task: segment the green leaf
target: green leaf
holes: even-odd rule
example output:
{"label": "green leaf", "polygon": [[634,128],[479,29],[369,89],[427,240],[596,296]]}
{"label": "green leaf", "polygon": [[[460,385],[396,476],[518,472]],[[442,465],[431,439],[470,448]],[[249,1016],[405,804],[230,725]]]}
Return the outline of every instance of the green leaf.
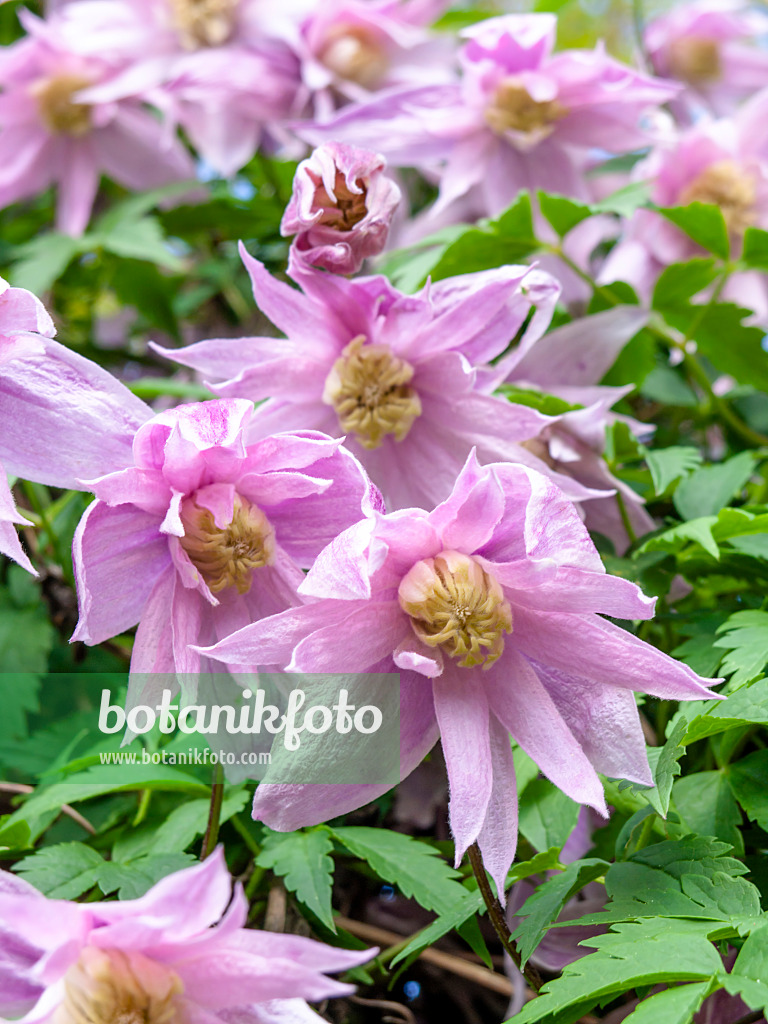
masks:
{"label": "green leaf", "polygon": [[731,675],[731,687],[738,687],[760,675],[768,662],[768,613],[757,610],[747,610],[734,613],[717,629],[718,639],[714,641],[713,646],[727,650],[719,670],[726,676]]}
{"label": "green leaf", "polygon": [[727,701],[709,701],[694,705],[703,711],[694,714],[690,718],[688,714],[689,705],[684,708],[688,722],[687,729],[684,740],[686,744],[748,724],[768,724],[768,679],[763,678],[748,686],[742,686],[738,691],[729,695]]}
{"label": "green leaf", "polygon": [[600,1003],[604,1003],[634,988],[665,983],[688,981],[709,983],[722,967],[720,955],[707,938],[705,923],[653,919],[638,922],[617,924],[607,934],[583,940],[583,945],[594,947],[597,951],[565,967],[562,977],[546,984],[538,995],[509,1024],[572,1024]]}
{"label": "green leaf", "polygon": [[671,324],[686,333],[695,318],[694,339],[700,354],[704,356],[722,373],[730,375],[742,384],[768,392],[768,360],[762,344],[765,333],[761,328],[747,325],[743,321],[754,316],[753,311],[728,303],[718,303],[703,307],[690,307],[690,311],[679,315],[664,314]]}
{"label": "green leaf", "polygon": [[584,406],[570,403],[556,396],[540,391],[520,388],[513,384],[504,384],[496,391],[511,402],[534,408],[546,415],[553,416],[583,408]]}
{"label": "green leaf", "polygon": [[[153,852],[160,853],[182,852],[198,837],[204,834],[207,826],[210,809],[210,799],[202,798],[187,802],[174,809],[158,828],[152,847]],[[221,811],[220,822],[223,823],[242,810],[248,802],[249,796],[245,789],[225,796]]]}
{"label": "green leaf", "polygon": [[768,1012],[768,925],[764,924],[751,932],[738,955],[730,973],[721,977],[724,986],[731,995],[740,995],[751,1009]]}
{"label": "green leaf", "polygon": [[530,198],[527,192],[522,192],[513,205],[496,220],[482,222],[479,226],[467,229],[458,239],[448,246],[432,271],[432,280],[439,280],[456,275],[517,263],[540,246],[534,231]]}
{"label": "green leaf", "polygon": [[512,937],[518,944],[523,963],[527,962],[548,929],[556,919],[569,899],[588,884],[605,874],[609,866],[608,862],[598,859],[585,859],[569,864],[563,872],[548,879],[536,889],[516,914],[524,919],[514,932]]}
{"label": "green leaf", "polygon": [[546,850],[553,847],[562,848],[576,825],[579,812],[579,806],[548,780],[540,778],[530,783],[526,788],[519,802],[519,828],[521,833],[536,850]]}
{"label": "green leaf", "polygon": [[684,984],[658,993],[642,1001],[638,1007],[625,1019],[625,1024],[687,1024],[691,1024],[693,1017],[714,987],[711,982],[697,982],[690,984]]}
{"label": "green leaf", "polygon": [[690,299],[712,283],[719,273],[716,261],[712,258],[697,258],[687,262],[672,264],[661,273],[654,288],[652,303],[652,308],[663,311],[687,306]]}
{"label": "green leaf", "polygon": [[722,212],[718,206],[694,202],[684,206],[658,208],[659,212],[683,231],[695,242],[724,261],[729,258],[730,248],[728,232]]}
{"label": "green leaf", "polygon": [[685,476],[700,465],[703,457],[697,448],[691,447],[674,446],[665,449],[649,450],[645,457],[657,496],[663,495],[672,484],[681,477]]}
{"label": "green leaf", "polygon": [[576,226],[591,215],[592,211],[588,205],[576,201],[559,195],[552,195],[538,190],[537,195],[541,213],[560,237],[564,237]]}
{"label": "green leaf", "polygon": [[702,771],[678,779],[673,786],[673,797],[676,809],[683,819],[685,824],[691,831],[707,836],[711,835],[733,846],[741,856],[744,852],[743,840],[739,828],[742,822],[741,814],[725,774],[720,771]]}
{"label": "green leaf", "polygon": [[25,822],[18,822],[9,824],[10,815],[5,815],[0,818],[0,851],[15,851],[25,849],[30,846],[31,834],[28,824]]}
{"label": "green leaf", "polygon": [[447,864],[432,846],[404,834],[384,829],[362,827],[342,827],[331,830],[333,837],[356,856],[367,862],[380,879],[397,886],[404,896],[415,899],[422,907],[443,914],[452,910],[457,900],[464,899],[465,891],[457,880],[459,874]]}
{"label": "green leaf", "polygon": [[744,451],[722,463],[699,469],[683,480],[676,490],[674,497],[675,507],[683,519],[688,520],[715,514],[728,504],[730,500],[742,490],[754,471],[755,456],[752,452]]}
{"label": "green leaf", "polygon": [[190,854],[176,853],[151,854],[129,862],[103,862],[98,871],[97,877],[99,887],[106,896],[116,891],[120,900],[138,899],[158,882],[169,875],[196,863],[196,858]]}
{"label": "green leaf", "polygon": [[336,932],[331,903],[333,879],[333,861],[330,855],[332,848],[331,836],[326,828],[288,833],[268,832],[263,849],[255,861],[259,866],[271,869],[283,879],[286,887],[332,932]]}
{"label": "green leaf", "polygon": [[727,777],[734,796],[750,819],[756,821],[761,828],[768,831],[768,750],[759,750],[728,766]]}
{"label": "green leaf", "polygon": [[120,231],[126,225],[136,221],[165,201],[188,193],[193,189],[199,189],[199,183],[192,181],[188,182],[178,182],[151,190],[132,195],[121,201],[114,204],[94,222],[93,229],[95,234],[109,234]]}
{"label": "green leaf", "polygon": [[51,289],[54,283],[65,271],[74,257],[84,251],[83,240],[55,232],[49,232],[39,236],[16,250],[16,259],[10,273],[10,282],[13,286],[27,289],[40,296]]}
{"label": "green leaf", "polygon": [[761,270],[768,270],[768,232],[762,229],[750,226],[745,230],[743,247],[740,262],[750,268]]}
{"label": "green leaf", "polygon": [[94,888],[99,871],[104,863],[102,856],[90,847],[83,844],[74,842],[61,844],[42,849],[27,857],[14,866],[14,871],[18,873],[49,898],[73,900]]}
{"label": "green leaf", "polygon": [[667,814],[674,778],[680,775],[681,770],[679,762],[685,751],[682,741],[686,730],[686,723],[682,720],[675,727],[663,747],[659,748],[650,748],[648,752],[649,763],[653,773],[655,784],[654,789],[645,791],[644,795],[653,808],[665,818]]}
{"label": "green leaf", "polygon": [[115,255],[142,260],[146,260],[174,271],[182,271],[185,265],[172,251],[164,235],[159,221],[153,217],[144,217],[135,221],[125,222],[121,221],[111,233],[92,236],[94,242]]}
{"label": "green leaf", "polygon": [[629,217],[639,208],[648,204],[650,197],[651,188],[649,182],[642,181],[638,182],[632,182],[622,187],[606,197],[591,205],[592,212],[596,214],[603,213],[614,213],[622,217]]}

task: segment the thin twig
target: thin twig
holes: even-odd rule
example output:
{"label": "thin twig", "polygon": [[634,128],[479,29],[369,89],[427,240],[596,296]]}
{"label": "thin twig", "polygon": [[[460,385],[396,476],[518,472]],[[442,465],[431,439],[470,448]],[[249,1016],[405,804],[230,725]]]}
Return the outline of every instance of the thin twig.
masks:
{"label": "thin twig", "polygon": [[376,1008],[393,1013],[397,1013],[399,1017],[386,1016],[382,1018],[384,1024],[417,1024],[416,1018],[411,1010],[403,1004],[393,1001],[378,999],[365,998],[358,996],[349,996],[350,1002],[360,1005]]}
{"label": "thin twig", "polygon": [[[92,835],[96,835],[97,831],[94,827],[83,815],[68,804],[62,804],[61,811],[68,816],[87,832]],[[4,792],[14,794],[30,794],[34,792],[34,787],[27,785],[18,783],[0,782],[0,792]]]}
{"label": "thin twig", "polygon": [[475,841],[468,849],[468,857],[480,891],[487,908],[489,919],[502,945],[514,963],[523,974],[529,985],[538,993],[542,986],[543,981],[538,972],[528,961],[523,967],[521,955],[512,939],[503,909],[498,899],[494,894],[487,876],[479,846]]}
{"label": "thin twig", "polygon": [[[477,963],[472,962],[459,955],[451,954],[432,948],[426,948],[420,952],[419,959],[434,966],[510,998],[513,992],[512,982],[504,975],[496,973]],[[404,937],[388,930],[341,916],[337,916],[334,921],[339,926],[362,940],[386,947],[403,947],[411,940],[412,936]]]}
{"label": "thin twig", "polygon": [[287,894],[284,886],[277,878],[269,890],[263,928],[267,931],[282,933],[285,929],[287,906]]}

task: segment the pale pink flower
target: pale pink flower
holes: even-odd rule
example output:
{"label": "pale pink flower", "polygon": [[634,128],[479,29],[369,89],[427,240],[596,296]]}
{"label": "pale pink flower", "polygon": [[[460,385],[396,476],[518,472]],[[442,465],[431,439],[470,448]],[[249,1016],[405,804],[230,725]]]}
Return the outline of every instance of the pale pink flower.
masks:
{"label": "pale pink flower", "polygon": [[731,114],[738,103],[768,85],[768,51],[758,45],[758,37],[768,35],[768,15],[740,0],[696,0],[676,5],[672,9],[649,22],[645,32],[645,46],[656,74],[682,82],[687,88],[674,102],[673,108],[682,118],[694,119],[703,110],[721,116]]}
{"label": "pale pink flower", "polygon": [[83,99],[81,94],[109,76],[112,67],[99,58],[81,56],[60,47],[46,26],[27,12],[22,19],[31,34],[7,49],[0,64],[0,124],[0,206],[37,195],[53,183],[57,186],[57,229],[72,235],[80,235],[86,229],[102,173],[129,189],[143,190],[194,178],[194,165],[183,147],[140,102],[128,98],[104,103]]}
{"label": "pale pink flower", "polygon": [[526,350],[515,352],[503,362],[508,369],[507,381],[519,387],[540,390],[583,408],[563,413],[527,446],[560,473],[572,477],[586,487],[608,492],[605,497],[597,497],[580,505],[581,512],[588,529],[610,538],[617,552],[623,553],[631,541],[618,503],[620,494],[633,533],[640,537],[654,528],[654,522],[645,509],[643,500],[635,490],[611,472],[604,458],[607,428],[618,419],[624,419],[639,439],[648,440],[654,427],[615,413],[610,410],[620,399],[633,391],[635,386],[609,387],[599,384],[625,345],[646,323],[649,314],[638,306],[624,306],[575,320],[544,335]]}
{"label": "pale pink flower", "polygon": [[143,1020],[150,1024],[181,1021],[215,1024],[320,1024],[321,1020],[306,1003],[352,994],[354,987],[327,977],[326,973],[345,971],[370,959],[376,950],[344,950],[294,935],[247,929],[248,904],[240,884],[233,887],[221,847],[204,862],[164,878],[139,899],[116,902],[73,902],[46,898],[24,880],[0,871],[0,1013],[27,1024],[73,1024],[84,1020]]}
{"label": "pale pink flower", "polygon": [[452,77],[452,45],[448,37],[429,32],[426,26],[448,6],[446,0],[310,0],[299,4],[280,21],[278,12],[272,15],[272,28],[289,42],[300,60],[303,83],[316,117],[322,119],[330,115],[334,108],[350,101],[364,100],[374,93],[396,87],[424,85],[447,81]]}
{"label": "pale pink flower", "polygon": [[288,237],[296,235],[292,245],[297,255],[308,264],[338,273],[349,274],[357,272],[366,258],[379,254],[385,247],[392,218],[401,198],[400,188],[384,173],[386,162],[379,154],[340,144],[330,143],[315,150],[310,157],[299,164],[293,183],[293,193],[281,221],[281,234]]}
{"label": "pale pink flower", "polygon": [[201,664],[189,643],[209,643],[261,615],[268,615],[298,603],[297,588],[315,555],[339,532],[380,501],[357,461],[334,440],[310,430],[271,437],[258,430],[251,401],[226,400],[180,406],[157,416],[106,371],[51,340],[44,339],[44,352],[15,359],[0,369],[0,459],[9,470],[26,479],[93,492],[99,499],[88,507],[76,531],[73,550],[81,615],[74,638],[96,644],[139,624],[132,660],[132,673],[198,672]]}
{"label": "pale pink flower", "polygon": [[[732,118],[704,122],[687,129],[676,142],[658,147],[634,169],[634,179],[652,182],[650,200],[661,206],[680,206],[696,201],[716,205],[722,210],[735,254],[740,250],[745,230],[750,225],[768,229],[768,92],[767,88],[744,104]],[[599,274],[600,282],[620,280],[629,282],[644,300],[649,300],[656,280],[665,266],[703,255],[703,251],[680,229],[652,210],[638,209],[630,219]],[[754,310],[759,322],[768,323],[768,295],[764,273],[743,272],[732,275],[723,292],[724,297],[740,302]]]}
{"label": "pale pink flower", "polygon": [[[537,436],[553,420],[530,407],[514,404],[492,393],[505,376],[504,365],[490,366],[524,325],[532,307],[528,289],[535,289],[540,300],[521,346],[526,347],[548,322],[559,290],[553,279],[527,267],[509,266],[429,284],[415,295],[401,294],[383,276],[348,279],[316,270],[293,258],[289,270],[304,294],[273,278],[262,264],[240,250],[250,274],[258,307],[288,338],[212,339],[179,350],[155,349],[162,354],[221,383],[211,386],[217,394],[265,401],[257,418],[264,432],[310,428],[345,438],[392,509],[418,505],[429,509],[448,495],[472,447],[483,461],[512,460],[531,465],[550,475],[553,471],[520,443]],[[554,477],[576,501],[604,494],[583,488],[572,478],[554,473]]]}
{"label": "pale pink flower", "polygon": [[[477,840],[501,894],[516,847],[517,814],[510,734],[554,783],[573,799],[607,813],[598,773],[652,785],[633,690],[681,701],[711,696],[705,682],[689,668],[602,617],[648,619],[655,605],[627,580],[608,575],[572,503],[543,475],[520,465],[498,464],[482,468],[470,457],[448,499],[431,513],[415,509],[372,515],[343,533],[321,554],[299,590],[311,603],[240,630],[205,653],[231,664],[249,664],[255,656],[298,672],[399,672],[401,684],[401,777],[411,773],[440,735],[450,783],[450,818],[458,859]],[[374,799],[388,786],[269,784],[269,773],[257,789],[253,815],[276,829],[289,830],[332,818]]]}
{"label": "pale pink flower", "polygon": [[647,144],[654,134],[647,116],[678,93],[679,85],[648,77],[608,56],[603,47],[553,53],[556,19],[551,14],[509,15],[486,20],[461,33],[466,40],[461,57],[461,82],[390,91],[348,108],[325,123],[305,126],[301,134],[314,144],[333,139],[379,148],[394,166],[413,166],[440,173],[440,193],[433,211],[437,214],[456,202],[471,203],[481,214],[496,215],[508,207],[521,189],[542,190],[589,199],[583,172],[591,148],[621,153]]}

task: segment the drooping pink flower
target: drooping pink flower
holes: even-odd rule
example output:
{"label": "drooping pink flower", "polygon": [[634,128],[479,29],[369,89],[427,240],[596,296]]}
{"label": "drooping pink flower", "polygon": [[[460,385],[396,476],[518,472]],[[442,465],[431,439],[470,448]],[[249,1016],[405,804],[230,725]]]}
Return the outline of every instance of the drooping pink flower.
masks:
{"label": "drooping pink flower", "polygon": [[293,185],[293,193],[281,221],[281,234],[287,237],[294,236],[293,246],[297,256],[311,265],[344,274],[356,273],[366,258],[379,254],[385,247],[392,218],[401,198],[400,188],[384,173],[386,161],[378,154],[341,144],[331,143],[318,148],[298,166]]}
{"label": "drooping pink flower", "polygon": [[[431,513],[411,509],[384,515],[375,513],[347,531],[321,553],[300,590],[312,602],[239,631],[206,652],[230,664],[249,664],[255,655],[298,672],[399,672],[401,681],[401,776],[409,774],[440,735],[450,783],[450,818],[458,859],[475,839],[501,892],[516,848],[517,818],[510,734],[554,783],[575,800],[606,813],[602,787],[596,773],[652,784],[633,689],[680,701],[713,695],[694,671],[601,617],[648,619],[655,605],[627,580],[608,575],[572,503],[543,475],[520,465],[500,464],[481,468],[471,456],[448,499]],[[376,798],[387,786],[269,784],[269,773],[257,789],[253,814],[274,828],[287,830],[329,819]]]}
{"label": "drooping pink flower", "polygon": [[[217,394],[267,400],[259,410],[259,423],[266,432],[310,427],[335,436],[346,435],[347,446],[356,454],[392,509],[418,505],[430,507],[447,496],[470,450],[476,445],[481,460],[516,460],[550,473],[549,467],[519,443],[537,436],[552,420],[531,408],[511,403],[491,393],[504,377],[503,368],[489,366],[526,322],[531,306],[527,291],[535,286],[541,301],[525,338],[536,336],[548,321],[559,289],[553,279],[525,267],[508,267],[460,276],[429,285],[415,295],[402,295],[383,276],[350,280],[313,269],[294,259],[289,270],[304,294],[275,279],[242,248],[258,306],[288,337],[209,340],[178,350],[156,349],[164,355],[224,384],[212,385]],[[595,496],[568,477],[555,477],[575,500]]]}
{"label": "drooping pink flower", "polygon": [[588,530],[608,536],[618,553],[623,553],[631,541],[619,503],[620,496],[633,533],[640,537],[654,528],[654,522],[645,509],[643,499],[634,489],[611,472],[604,458],[607,428],[618,419],[624,419],[639,439],[647,440],[654,427],[612,412],[611,407],[633,390],[633,386],[609,387],[599,384],[625,345],[646,324],[648,313],[639,307],[625,306],[575,320],[542,336],[526,350],[513,352],[503,363],[508,369],[507,382],[519,387],[540,390],[581,408],[563,413],[527,446],[560,473],[571,476],[584,486],[611,493],[583,503],[581,511]]}
{"label": "drooping pink flower", "polygon": [[147,189],[194,178],[194,165],[182,145],[135,98],[101,103],[83,99],[81,94],[104,79],[111,67],[99,57],[84,57],[60,47],[43,22],[28,13],[22,16],[30,35],[7,49],[0,66],[0,124],[0,206],[38,194],[52,184],[57,185],[57,229],[76,236],[86,229],[102,172],[129,189]]}
{"label": "drooping pink flower", "polygon": [[[744,104],[732,118],[700,123],[686,130],[675,143],[658,147],[633,170],[634,178],[652,182],[651,200],[661,206],[679,206],[698,201],[718,206],[723,213],[735,255],[740,249],[747,226],[768,227],[768,95],[767,88]],[[685,261],[704,253],[690,238],[674,225],[652,210],[638,209],[630,219],[617,245],[610,254],[599,274],[599,281],[627,280],[646,301],[661,271],[670,264]],[[732,275],[722,294],[754,310],[759,322],[768,323],[768,294],[763,273],[742,272]]]}
{"label": "drooping pink flower", "polygon": [[504,16],[483,21],[462,33],[467,41],[461,55],[462,78],[459,83],[390,91],[369,101],[353,105],[323,124],[308,125],[301,134],[314,144],[333,139],[377,147],[396,166],[416,166],[430,170],[440,169],[440,194],[433,210],[437,215],[455,202],[470,203],[481,214],[496,215],[509,206],[521,189],[542,190],[570,196],[589,198],[583,172],[589,149],[624,152],[647,144],[653,133],[642,117],[677,94],[679,85],[648,77],[608,56],[603,48],[553,53],[556,19],[550,14]]}
{"label": "drooping pink flower", "polygon": [[81,614],[75,638],[96,644],[140,622],[132,660],[132,673],[199,672],[199,658],[186,645],[211,641],[257,617],[298,604],[296,590],[303,577],[301,571],[333,537],[379,500],[358,462],[334,440],[311,430],[271,438],[252,426],[256,418],[251,401],[223,400],[182,406],[156,416],[105,370],[47,339],[44,354],[16,359],[0,369],[0,460],[16,475],[48,484],[93,492],[98,500],[88,507],[76,531],[73,550]]}
{"label": "drooping pink flower", "polygon": [[326,973],[345,971],[370,959],[377,950],[343,950],[303,937],[246,929],[248,904],[240,885],[233,887],[221,848],[202,863],[164,878],[138,900],[79,903],[48,899],[23,880],[0,871],[0,1013],[28,1024],[73,1024],[85,1020],[143,1020],[148,1024],[205,1021],[209,1024],[309,1024],[322,1021],[306,1003],[353,993],[354,987],[327,977]]}
{"label": "drooping pink flower", "polygon": [[[43,337],[50,338],[56,333],[53,322],[40,301],[29,291],[19,288],[12,288],[0,277],[0,375],[4,365],[25,356],[34,356],[44,351]],[[14,560],[29,572],[36,574],[31,562],[22,548],[14,525],[30,525],[17,511],[4,469],[0,462],[0,553]]]}
{"label": "drooping pink flower", "polygon": [[645,46],[656,74],[682,82],[687,88],[674,102],[675,113],[693,120],[702,109],[722,117],[733,113],[737,103],[768,85],[768,51],[757,45],[758,37],[768,35],[768,15],[739,0],[695,0],[676,6],[648,23],[645,33]]}

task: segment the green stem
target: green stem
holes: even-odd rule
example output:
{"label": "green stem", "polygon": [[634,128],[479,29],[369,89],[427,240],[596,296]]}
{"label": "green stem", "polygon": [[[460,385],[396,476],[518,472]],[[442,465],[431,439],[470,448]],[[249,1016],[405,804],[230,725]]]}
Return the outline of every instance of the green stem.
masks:
{"label": "green stem", "polygon": [[621,519],[631,545],[637,541],[637,536],[630,520],[626,503],[623,496],[619,490],[616,490],[615,497]]}
{"label": "green stem", "polygon": [[214,770],[208,822],[201,851],[200,860],[205,860],[215,849],[217,845],[224,791],[224,773],[221,764],[217,764]]}
{"label": "green stem", "polygon": [[29,501],[38,517],[43,528],[47,534],[56,562],[60,567],[67,583],[74,589],[75,582],[70,563],[61,548],[58,537],[52,526],[48,512],[39,498],[35,484],[26,480],[22,482],[24,491]]}
{"label": "green stem", "polygon": [[210,400],[213,396],[210,390],[204,386],[193,382],[177,381],[161,378],[147,377],[131,382],[128,387],[137,397],[148,400],[163,396],[178,397],[198,401]]}
{"label": "green stem", "polygon": [[150,789],[146,789],[141,792],[137,813],[133,821],[133,827],[139,826],[146,818],[150,804],[152,795],[152,791]]}
{"label": "green stem", "polygon": [[481,894],[487,908],[489,919],[503,947],[534,991],[538,993],[542,986],[543,982],[537,970],[528,962],[523,966],[522,957],[512,939],[503,909],[498,899],[493,892],[484,865],[481,852],[476,841],[468,848],[468,857]]}

